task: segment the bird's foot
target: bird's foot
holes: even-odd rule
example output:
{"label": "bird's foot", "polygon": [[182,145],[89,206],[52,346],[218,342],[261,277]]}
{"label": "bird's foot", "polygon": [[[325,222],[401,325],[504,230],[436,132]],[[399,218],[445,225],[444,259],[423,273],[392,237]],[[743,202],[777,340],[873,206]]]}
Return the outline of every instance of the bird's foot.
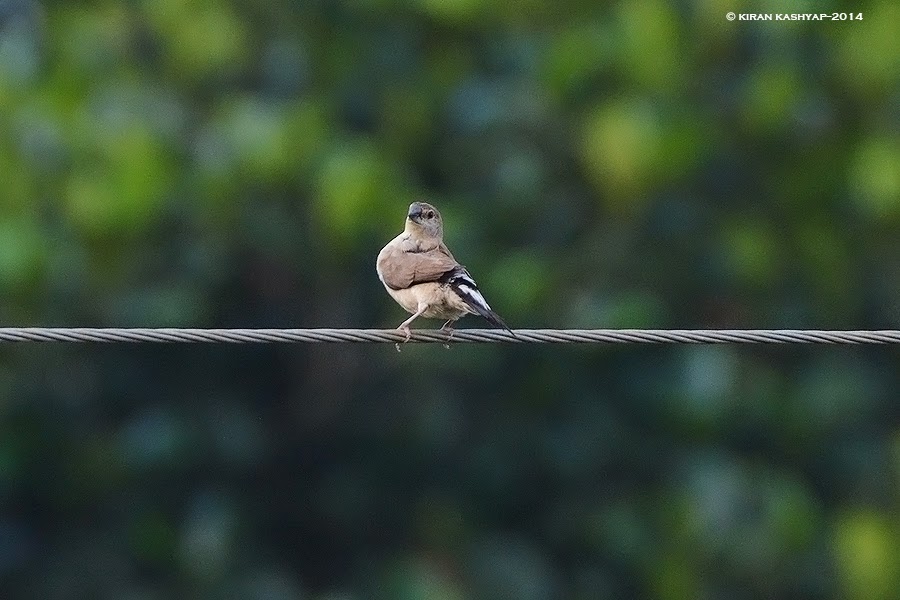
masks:
{"label": "bird's foot", "polygon": [[448,334],[448,336],[444,344],[445,349],[450,349],[450,343],[452,339],[454,331],[455,320],[448,320],[441,328],[440,330]]}
{"label": "bird's foot", "polygon": [[[410,340],[411,336],[411,331],[408,325],[400,325],[397,329],[405,334],[405,338],[402,343],[405,344]],[[395,343],[395,347],[398,352],[402,351],[401,350],[401,342],[397,342],[399,343]]]}

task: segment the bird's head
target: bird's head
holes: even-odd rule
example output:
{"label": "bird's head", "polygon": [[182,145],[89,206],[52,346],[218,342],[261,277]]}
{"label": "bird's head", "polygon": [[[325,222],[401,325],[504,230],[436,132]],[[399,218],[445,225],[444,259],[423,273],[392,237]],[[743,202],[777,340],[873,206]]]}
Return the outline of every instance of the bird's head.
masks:
{"label": "bird's head", "polygon": [[425,202],[413,202],[410,206],[408,211],[406,225],[407,231],[414,232],[432,237],[442,238],[443,228],[441,215],[435,207]]}

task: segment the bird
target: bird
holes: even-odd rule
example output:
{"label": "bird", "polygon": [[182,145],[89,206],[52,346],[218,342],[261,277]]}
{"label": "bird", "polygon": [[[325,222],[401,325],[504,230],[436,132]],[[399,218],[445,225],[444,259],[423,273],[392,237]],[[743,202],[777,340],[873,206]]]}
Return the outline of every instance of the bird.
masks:
{"label": "bird", "polygon": [[429,203],[416,201],[409,206],[403,232],[388,243],[379,253],[376,262],[376,270],[379,278],[390,296],[412,316],[397,327],[409,341],[411,334],[409,325],[419,317],[446,319],[441,329],[451,335],[456,321],[466,314],[478,314],[495,327],[512,331],[498,314],[492,310],[466,268],[457,261],[443,241],[443,222],[440,212]]}

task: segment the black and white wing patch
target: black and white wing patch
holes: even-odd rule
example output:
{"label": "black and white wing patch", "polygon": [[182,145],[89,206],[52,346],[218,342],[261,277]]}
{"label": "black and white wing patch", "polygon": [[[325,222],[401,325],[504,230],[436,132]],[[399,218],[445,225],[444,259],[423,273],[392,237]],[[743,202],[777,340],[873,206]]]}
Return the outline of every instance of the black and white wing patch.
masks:
{"label": "black and white wing patch", "polygon": [[458,296],[464,300],[467,305],[484,318],[493,326],[511,331],[504,321],[490,307],[467,270],[463,266],[459,266],[444,275],[440,281],[450,286]]}

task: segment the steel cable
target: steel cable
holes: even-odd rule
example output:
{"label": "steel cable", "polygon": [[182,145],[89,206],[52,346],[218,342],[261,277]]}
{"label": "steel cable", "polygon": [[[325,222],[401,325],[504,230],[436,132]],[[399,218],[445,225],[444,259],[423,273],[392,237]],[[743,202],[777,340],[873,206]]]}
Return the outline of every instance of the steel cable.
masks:
{"label": "steel cable", "polygon": [[[412,331],[410,343],[509,343],[610,344],[716,344],[739,343],[762,344],[883,344],[900,343],[900,330],[668,330],[614,329],[519,329],[512,332],[496,329],[459,329],[449,334],[445,331],[420,329]],[[176,328],[77,328],[9,327],[0,329],[0,342],[135,343],[395,343],[404,341],[406,335],[395,329],[202,329]]]}

